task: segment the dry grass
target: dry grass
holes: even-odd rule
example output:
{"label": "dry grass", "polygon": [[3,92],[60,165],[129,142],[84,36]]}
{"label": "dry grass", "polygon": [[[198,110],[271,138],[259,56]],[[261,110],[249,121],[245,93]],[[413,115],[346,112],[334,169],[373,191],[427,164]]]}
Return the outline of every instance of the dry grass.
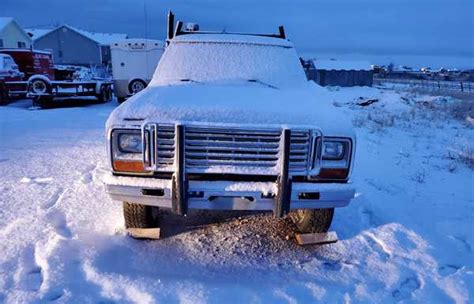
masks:
{"label": "dry grass", "polygon": [[[395,111],[375,105],[366,106],[362,112],[361,108],[357,108],[358,112],[353,121],[354,126],[367,129],[371,132],[383,132],[387,129],[395,126],[407,130],[414,130],[432,128],[442,132],[442,129],[451,127],[454,121],[460,122],[459,129],[459,134],[455,137],[447,150],[447,157],[456,162],[462,162],[474,170],[474,143],[472,140],[472,129],[474,129],[474,98],[464,98],[456,99],[449,97],[436,97],[423,95],[421,97],[415,93],[409,93],[402,97],[403,102],[411,106],[405,110]],[[426,96],[426,100],[422,97]]]}
{"label": "dry grass", "polygon": [[451,159],[464,163],[469,167],[474,170],[474,144],[471,143],[467,141],[463,141],[465,142],[458,142],[449,147],[447,153],[448,151],[448,157]]}

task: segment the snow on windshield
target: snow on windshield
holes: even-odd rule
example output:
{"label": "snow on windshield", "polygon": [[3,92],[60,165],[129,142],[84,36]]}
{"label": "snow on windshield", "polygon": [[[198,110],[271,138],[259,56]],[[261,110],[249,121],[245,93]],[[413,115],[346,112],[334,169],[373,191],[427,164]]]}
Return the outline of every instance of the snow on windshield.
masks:
{"label": "snow on windshield", "polygon": [[179,83],[183,81],[200,82],[206,83],[233,80],[253,80],[260,83],[278,87],[306,82],[306,78],[297,56],[295,49],[291,46],[285,45],[275,45],[259,43],[219,40],[210,41],[200,40],[187,41],[179,40],[171,43],[165,51],[158,65],[151,84],[156,86]]}

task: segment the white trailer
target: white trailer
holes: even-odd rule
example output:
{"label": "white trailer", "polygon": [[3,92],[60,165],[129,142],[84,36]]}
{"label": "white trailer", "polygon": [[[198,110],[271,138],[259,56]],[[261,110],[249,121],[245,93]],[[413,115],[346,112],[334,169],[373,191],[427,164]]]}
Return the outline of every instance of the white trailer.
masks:
{"label": "white trailer", "polygon": [[127,40],[117,41],[111,45],[112,70],[115,94],[119,102],[123,102],[126,98],[144,89],[150,81],[160,58],[164,50],[165,43],[159,40],[143,39],[125,39]]}

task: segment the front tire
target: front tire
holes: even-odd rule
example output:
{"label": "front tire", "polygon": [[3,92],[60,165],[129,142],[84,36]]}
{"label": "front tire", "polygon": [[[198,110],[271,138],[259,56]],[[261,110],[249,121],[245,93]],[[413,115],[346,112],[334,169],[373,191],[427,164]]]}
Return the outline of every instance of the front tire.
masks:
{"label": "front tire", "polygon": [[334,213],[334,208],[329,208],[327,209],[302,209],[294,211],[290,213],[290,217],[293,222],[301,233],[323,233],[328,231],[332,222],[333,217]]}
{"label": "front tire", "polygon": [[158,208],[156,207],[138,204],[123,202],[123,211],[125,223],[125,228],[158,228],[157,213]]}

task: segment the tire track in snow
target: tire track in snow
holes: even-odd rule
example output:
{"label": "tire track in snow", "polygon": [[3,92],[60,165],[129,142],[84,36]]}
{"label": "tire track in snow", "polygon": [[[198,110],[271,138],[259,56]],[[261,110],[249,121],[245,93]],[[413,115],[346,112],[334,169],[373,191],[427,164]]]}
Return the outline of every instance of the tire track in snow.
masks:
{"label": "tire track in snow", "polygon": [[100,289],[102,293],[107,294],[108,298],[118,301],[122,301],[126,299],[131,302],[140,303],[154,303],[155,301],[152,295],[142,288],[137,283],[121,279],[105,273],[100,273],[91,263],[91,261],[86,261],[83,265],[83,271],[87,280],[88,281],[97,285]]}
{"label": "tire track in snow", "polygon": [[20,289],[27,291],[31,291],[35,292],[39,291],[44,282],[43,275],[43,269],[39,264],[37,260],[36,248],[32,244],[24,248],[18,260],[18,270],[14,276],[15,285]]}
{"label": "tire track in snow", "polygon": [[59,205],[63,200],[66,193],[71,189],[58,187],[49,198],[39,205],[38,214],[32,215],[42,220],[36,224],[48,226],[53,229],[44,230],[46,233],[39,235],[35,245],[30,245],[25,248],[24,252],[19,260],[19,272],[15,277],[16,283],[24,289],[22,290],[38,293],[40,300],[53,301],[60,299],[64,293],[61,287],[55,288],[51,286],[52,281],[57,274],[52,274],[49,269],[58,269],[51,266],[51,260],[57,258],[56,254],[58,249],[62,246],[61,241],[70,239],[73,235],[68,226],[67,220],[63,211],[59,209]]}
{"label": "tire track in snow", "polygon": [[91,165],[87,167],[85,172],[82,172],[82,174],[80,178],[80,181],[84,184],[90,184],[94,179],[95,172],[97,169],[98,165]]}
{"label": "tire track in snow", "polygon": [[373,234],[369,232],[365,232],[363,233],[364,235],[366,240],[371,246],[371,248],[375,249],[373,250],[379,254],[379,255],[383,260],[385,262],[392,257],[392,252],[388,249],[386,245],[382,240],[378,238]]}
{"label": "tire track in snow", "polygon": [[54,193],[49,199],[44,202],[39,206],[44,210],[49,209],[53,207],[58,204],[66,192],[67,191],[62,189],[64,188],[58,188]]}
{"label": "tire track in snow", "polygon": [[409,299],[413,297],[413,293],[420,289],[422,285],[420,280],[415,275],[407,278],[403,280],[398,289],[394,290],[392,293],[393,298],[398,302],[401,301]]}
{"label": "tire track in snow", "polygon": [[446,264],[438,268],[438,273],[442,276],[444,277],[449,276],[458,272],[461,268],[460,266],[450,264]]}
{"label": "tire track in snow", "polygon": [[57,234],[65,238],[70,238],[72,237],[72,233],[68,226],[65,214],[61,210],[57,209],[53,209],[55,210],[50,210],[45,216],[48,222],[54,229]]}

